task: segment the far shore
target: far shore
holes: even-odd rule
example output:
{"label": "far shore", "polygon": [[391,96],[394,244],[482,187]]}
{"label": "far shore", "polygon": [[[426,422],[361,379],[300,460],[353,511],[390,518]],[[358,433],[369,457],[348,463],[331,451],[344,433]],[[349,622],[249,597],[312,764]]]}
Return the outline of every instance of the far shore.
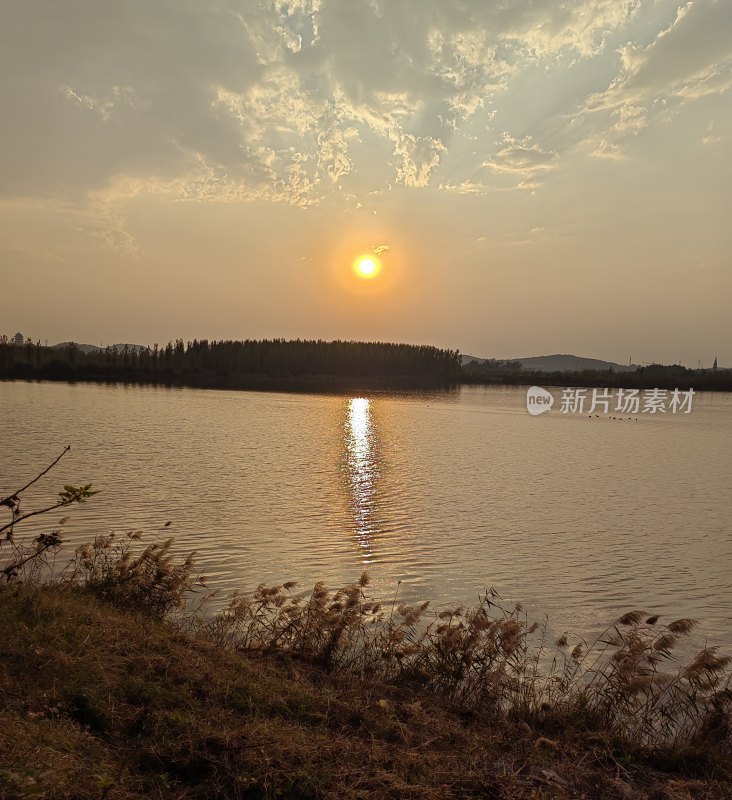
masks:
{"label": "far shore", "polygon": [[0,380],[39,380],[173,386],[199,388],[299,392],[333,392],[425,390],[448,390],[464,385],[545,386],[712,391],[732,391],[732,369],[694,370],[680,366],[655,364],[638,367],[635,371],[615,370],[613,366],[581,371],[542,371],[524,368],[519,362],[490,360],[466,362],[458,350],[441,349],[430,345],[379,342],[270,339],[266,340],[218,341],[177,339],[163,347],[116,346],[88,351],[73,342],[64,347],[50,347],[28,341],[22,345],[0,340]]}
{"label": "far shore", "polygon": [[455,391],[464,386],[482,386],[527,387],[532,386],[641,389],[693,389],[698,392],[732,392],[732,377],[715,381],[701,375],[696,379],[677,380],[673,375],[653,375],[639,376],[634,373],[599,373],[593,372],[551,373],[533,372],[492,375],[463,375],[455,379],[440,379],[433,376],[407,375],[378,375],[356,376],[330,375],[240,375],[223,377],[211,374],[187,375],[171,375],[119,374],[112,376],[80,374],[63,376],[32,374],[0,374],[0,382],[94,383],[112,385],[158,386],[163,387],[299,393],[348,393],[370,391]]}

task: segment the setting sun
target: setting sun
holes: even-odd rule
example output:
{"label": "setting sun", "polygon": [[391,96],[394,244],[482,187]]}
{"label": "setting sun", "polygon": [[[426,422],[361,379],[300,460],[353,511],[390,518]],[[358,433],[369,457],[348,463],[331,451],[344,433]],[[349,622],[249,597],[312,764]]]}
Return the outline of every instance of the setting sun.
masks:
{"label": "setting sun", "polygon": [[354,262],[353,266],[355,274],[360,278],[365,279],[371,279],[375,277],[379,274],[381,267],[380,262],[374,256],[359,256]]}

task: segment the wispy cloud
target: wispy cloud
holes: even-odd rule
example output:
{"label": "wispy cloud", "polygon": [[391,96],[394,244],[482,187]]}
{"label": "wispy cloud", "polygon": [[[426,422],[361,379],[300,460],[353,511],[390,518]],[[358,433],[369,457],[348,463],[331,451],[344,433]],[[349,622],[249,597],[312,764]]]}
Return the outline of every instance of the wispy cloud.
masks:
{"label": "wispy cloud", "polygon": [[622,70],[605,90],[591,94],[585,105],[582,115],[605,113],[609,115],[609,131],[621,135],[634,134],[649,125],[652,119],[666,118],[680,105],[707,95],[725,93],[732,85],[732,37],[728,34],[732,27],[732,5],[724,0],[696,0],[680,7],[673,22],[658,33],[649,45],[628,44],[619,49]]}
{"label": "wispy cloud", "polygon": [[505,175],[518,179],[518,186],[522,188],[536,188],[540,176],[555,169],[558,164],[558,157],[557,153],[543,149],[529,136],[519,139],[504,131],[500,144],[500,149],[489,159],[482,163],[484,167],[500,175]]}
{"label": "wispy cloud", "polygon": [[592,150],[591,155],[594,157],[618,161],[623,160],[627,157],[623,152],[621,148],[618,144],[611,143],[604,139],[601,139],[595,148]]}

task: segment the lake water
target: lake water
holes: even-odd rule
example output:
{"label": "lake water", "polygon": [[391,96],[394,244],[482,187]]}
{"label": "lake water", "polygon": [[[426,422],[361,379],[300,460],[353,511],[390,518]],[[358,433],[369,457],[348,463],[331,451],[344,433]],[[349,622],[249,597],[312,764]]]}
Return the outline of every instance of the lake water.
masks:
{"label": "lake water", "polygon": [[[371,594],[387,601],[395,594],[407,601],[430,599],[438,608],[454,601],[473,602],[484,588],[493,587],[508,601],[521,601],[537,619],[548,612],[554,629],[589,633],[624,611],[638,607],[666,615],[699,617],[701,636],[732,649],[732,396],[696,394],[691,414],[640,415],[637,422],[552,412],[535,418],[526,413],[526,388],[468,387],[444,393],[370,393],[363,396],[242,392],[130,386],[0,382],[0,493],[18,488],[70,443],[73,448],[24,503],[27,511],[68,483],[92,482],[102,493],[73,510],[64,535],[74,544],[111,530],[143,529],[148,537],[174,535],[180,552],[196,549],[211,586],[227,591],[295,579],[305,586],[322,579],[334,586],[356,579],[365,567],[371,574]],[[57,521],[46,516],[45,530]]]}

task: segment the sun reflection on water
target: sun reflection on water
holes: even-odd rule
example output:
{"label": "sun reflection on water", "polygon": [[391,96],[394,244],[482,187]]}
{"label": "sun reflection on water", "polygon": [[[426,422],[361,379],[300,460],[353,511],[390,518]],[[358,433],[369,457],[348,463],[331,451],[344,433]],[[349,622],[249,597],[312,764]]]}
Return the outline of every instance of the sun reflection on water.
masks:
{"label": "sun reflection on water", "polygon": [[370,563],[375,557],[373,550],[373,536],[377,532],[376,511],[376,487],[378,475],[375,434],[372,418],[370,400],[366,398],[353,398],[349,401],[346,427],[346,463],[349,492],[349,502],[353,515],[357,540],[363,551],[364,563]]}

